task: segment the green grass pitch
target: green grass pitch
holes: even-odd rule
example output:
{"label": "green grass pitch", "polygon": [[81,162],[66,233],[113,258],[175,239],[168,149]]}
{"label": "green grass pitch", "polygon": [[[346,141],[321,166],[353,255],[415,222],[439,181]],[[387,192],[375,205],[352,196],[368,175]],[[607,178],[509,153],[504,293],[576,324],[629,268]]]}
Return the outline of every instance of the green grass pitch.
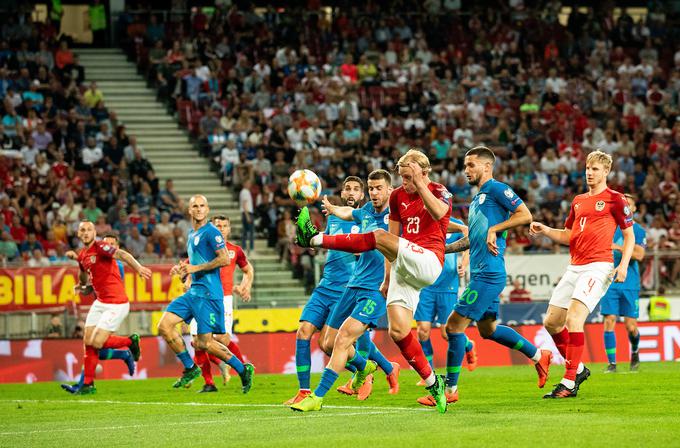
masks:
{"label": "green grass pitch", "polygon": [[[575,446],[670,446],[680,445],[680,363],[644,363],[639,373],[627,374],[627,366],[619,366],[624,373],[604,375],[602,365],[591,365],[593,373],[577,398],[557,401],[542,400],[541,396],[564,370],[555,366],[545,391],[536,388],[536,375],[530,366],[480,368],[473,372],[463,371],[460,384],[461,402],[450,406],[445,416],[419,405],[415,401],[425,390],[415,386],[417,378],[413,371],[402,371],[400,394],[388,396],[386,382],[381,372],[376,375],[373,395],[364,403],[331,390],[321,412],[297,414],[280,404],[294,394],[297,384],[295,375],[256,375],[253,390],[247,395],[241,395],[238,376],[226,386],[220,387],[221,377],[215,377],[220,391],[213,394],[196,394],[203,382],[200,377],[190,390],[171,389],[172,378],[135,381],[100,381],[95,396],[75,397],[62,391],[57,383],[0,385],[0,447],[96,447],[131,446],[138,447],[283,446],[369,446],[373,447],[464,446]],[[312,385],[318,384],[319,376],[313,375]],[[345,373],[335,386],[349,378]]]}

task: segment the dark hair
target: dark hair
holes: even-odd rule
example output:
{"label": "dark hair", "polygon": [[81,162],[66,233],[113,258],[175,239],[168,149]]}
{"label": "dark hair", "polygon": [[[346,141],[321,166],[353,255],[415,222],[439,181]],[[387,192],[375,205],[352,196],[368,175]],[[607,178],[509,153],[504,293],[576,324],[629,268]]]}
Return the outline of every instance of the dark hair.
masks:
{"label": "dark hair", "polygon": [[383,169],[379,169],[372,171],[368,176],[368,180],[385,180],[386,184],[389,186],[393,185],[392,184],[392,180],[391,176],[389,172]]}
{"label": "dark hair", "polygon": [[465,156],[475,156],[487,159],[494,163],[496,159],[496,157],[492,150],[487,147],[483,146],[477,146],[466,152]]}
{"label": "dark hair", "polygon": [[108,232],[103,235],[102,239],[107,238],[111,238],[115,240],[117,242],[119,242],[119,236],[114,232]]}
{"label": "dark hair", "polygon": [[356,182],[360,184],[361,185],[361,189],[364,190],[365,189],[365,185],[362,179],[356,176],[347,176],[344,180],[342,184],[343,189],[347,183],[350,182]]}
{"label": "dark hair", "polygon": [[225,215],[219,214],[220,215],[216,215],[211,218],[211,222],[213,222],[213,223],[217,220],[223,220],[228,222],[229,223],[230,223],[230,219],[229,217]]}

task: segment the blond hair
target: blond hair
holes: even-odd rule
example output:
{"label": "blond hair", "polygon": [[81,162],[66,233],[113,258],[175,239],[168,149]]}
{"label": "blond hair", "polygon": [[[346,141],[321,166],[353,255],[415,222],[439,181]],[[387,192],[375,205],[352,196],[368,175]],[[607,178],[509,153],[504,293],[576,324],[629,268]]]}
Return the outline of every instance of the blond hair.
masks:
{"label": "blond hair", "polygon": [[415,163],[421,167],[425,172],[429,173],[431,169],[430,162],[428,158],[421,150],[414,148],[410,149],[398,160],[397,165],[399,167],[408,167],[408,163]]}
{"label": "blond hair", "polygon": [[608,154],[599,150],[597,150],[587,155],[586,164],[598,163],[602,164],[607,170],[610,170],[612,165],[612,157]]}

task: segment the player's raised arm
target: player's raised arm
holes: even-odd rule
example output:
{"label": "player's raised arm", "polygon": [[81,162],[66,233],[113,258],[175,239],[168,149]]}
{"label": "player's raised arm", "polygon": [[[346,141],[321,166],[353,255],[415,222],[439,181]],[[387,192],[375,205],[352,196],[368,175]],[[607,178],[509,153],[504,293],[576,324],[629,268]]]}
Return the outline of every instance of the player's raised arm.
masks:
{"label": "player's raised arm", "polygon": [[417,192],[422,199],[425,207],[434,220],[438,221],[448,213],[450,208],[450,203],[444,201],[436,197],[428,187],[428,183],[425,176],[428,172],[415,162],[409,162],[408,166],[412,172],[412,181],[416,188]]}
{"label": "player's raised arm", "polygon": [[124,262],[134,270],[137,274],[146,279],[150,279],[152,273],[150,269],[140,264],[131,254],[124,250],[118,249],[114,254],[113,258],[120,260]]}
{"label": "player's raised arm", "polygon": [[453,221],[449,221],[447,228],[447,232],[450,233],[461,233],[465,236],[468,236],[468,226]]}
{"label": "player's raised arm", "polygon": [[324,195],[322,199],[322,211],[326,216],[333,215],[343,220],[348,221],[352,221],[353,219],[352,213],[355,209],[354,207],[346,206],[340,206],[334,205],[329,201],[327,196]]}
{"label": "player's raised arm", "polygon": [[544,235],[553,241],[563,245],[569,245],[569,242],[571,234],[571,228],[557,229],[547,226],[539,222],[534,221],[530,225],[530,236]]}

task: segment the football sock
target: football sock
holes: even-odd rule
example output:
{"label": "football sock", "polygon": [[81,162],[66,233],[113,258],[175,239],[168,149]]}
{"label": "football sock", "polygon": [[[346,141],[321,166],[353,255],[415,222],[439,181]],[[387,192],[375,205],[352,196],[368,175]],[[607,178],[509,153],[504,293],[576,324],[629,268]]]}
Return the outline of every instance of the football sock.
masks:
{"label": "football sock", "polygon": [[214,382],[212,374],[211,369],[210,359],[207,352],[202,350],[195,350],[195,354],[194,359],[195,363],[201,368],[202,375],[204,379],[206,385],[214,385]]}
{"label": "football sock", "polygon": [[616,336],[614,331],[604,331],[604,339],[605,349],[608,361],[611,365],[616,363]]}
{"label": "football sock", "polygon": [[466,337],[464,333],[447,333],[448,339],[446,387],[448,388],[452,388],[456,387],[460,373],[465,353]]}
{"label": "football sock", "polygon": [[81,370],[81,371],[77,384],[79,389],[84,383],[84,366]]}
{"label": "football sock", "polygon": [[534,358],[538,355],[540,360],[540,353],[536,347],[512,328],[502,325],[497,325],[495,330],[492,334],[490,338],[496,342],[509,348],[519,351],[529,358],[534,360],[536,362]]}
{"label": "football sock", "polygon": [[[566,369],[564,377],[565,380],[571,381],[575,381],[576,374],[581,358],[584,347],[585,340],[583,332],[569,332],[569,345],[567,346]],[[565,383],[565,385],[569,385]]]}
{"label": "football sock", "polygon": [[365,369],[366,367],[366,362],[367,362],[365,358],[361,356],[357,350],[355,350],[355,353],[353,357],[347,361],[347,364],[351,365],[355,367],[357,371],[361,371]]}
{"label": "football sock", "polygon": [[186,349],[180,353],[176,354],[177,358],[181,361],[185,369],[189,369],[193,367],[194,366],[194,362]]}
{"label": "football sock", "polygon": [[114,348],[129,347],[131,344],[131,340],[129,337],[125,337],[114,335],[110,335],[104,343],[102,348]]}
{"label": "football sock", "polygon": [[314,393],[317,397],[324,397],[331,388],[339,376],[337,373],[328,367],[324,369],[321,380]]}
{"label": "football sock", "polygon": [[469,352],[473,349],[473,345],[471,340],[466,336],[465,353]]}
{"label": "football sock", "polygon": [[422,348],[423,352],[431,367],[432,368],[434,369],[433,362],[433,349],[432,344],[430,339],[428,338],[427,340],[423,340],[419,341]]}
{"label": "football sock", "polygon": [[432,385],[434,376],[432,369],[424,355],[421,347],[416,338],[409,332],[406,337],[396,342],[403,356],[410,365],[414,368],[421,378],[429,382],[428,386]]}
{"label": "football sock", "polygon": [[555,334],[551,335],[556,346],[558,350],[562,357],[566,359],[567,354],[566,352],[569,341],[569,333],[566,327],[563,330]]}
{"label": "football sock", "polygon": [[369,332],[366,331],[357,339],[356,344],[356,350],[362,358],[368,358],[371,347],[371,341]]}
{"label": "football sock", "polygon": [[235,356],[231,356],[229,360],[225,362],[227,363],[227,365],[231,366],[239,375],[243,374],[244,370],[244,364]]}
{"label": "football sock", "polygon": [[239,347],[235,342],[231,341],[230,342],[227,346],[227,347],[231,353],[235,356],[243,363],[244,359]]}
{"label": "football sock", "polygon": [[372,250],[376,248],[376,241],[373,232],[367,233],[350,234],[334,235],[329,235],[323,234],[322,239],[323,237],[322,247],[329,249],[337,250],[354,253],[364,252]]}
{"label": "football sock", "polygon": [[390,361],[386,359],[374,343],[371,340],[370,344],[369,359],[375,361],[378,365],[384,372],[386,375],[390,375],[393,371],[394,367]]}
{"label": "football sock", "polygon": [[296,339],[296,348],[295,359],[297,376],[300,390],[310,390],[310,375],[311,363],[310,340]]}
{"label": "football sock", "polygon": [[639,344],[640,338],[640,334],[638,330],[636,330],[635,334],[633,334],[629,333],[629,340],[631,345],[631,349],[632,353],[637,353],[638,351]]}
{"label": "football sock", "polygon": [[345,367],[346,370],[352,373],[355,373],[357,371],[356,367],[350,364],[346,364]]}
{"label": "football sock", "polygon": [[119,350],[107,348],[105,349],[103,348],[98,351],[98,355],[100,360],[120,359],[125,360],[131,357],[131,352],[128,350]]}
{"label": "football sock", "polygon": [[85,346],[84,365],[84,384],[92,384],[94,380],[95,372],[98,361],[98,351],[94,347],[87,345],[89,346]]}
{"label": "football sock", "polygon": [[207,352],[206,353],[207,355],[209,360],[215,364],[219,366],[222,362],[225,362],[216,356]]}

